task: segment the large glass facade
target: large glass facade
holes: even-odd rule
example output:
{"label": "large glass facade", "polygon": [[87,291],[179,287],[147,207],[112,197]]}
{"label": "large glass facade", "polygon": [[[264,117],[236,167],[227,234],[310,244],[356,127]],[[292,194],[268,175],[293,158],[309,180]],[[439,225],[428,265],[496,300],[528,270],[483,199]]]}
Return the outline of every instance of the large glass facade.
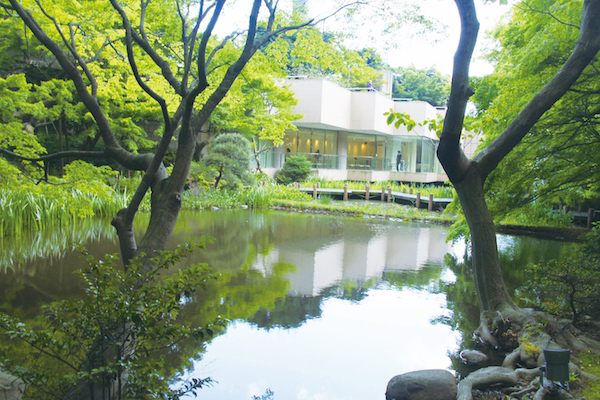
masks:
{"label": "large glass facade", "polygon": [[[435,154],[437,142],[428,138],[418,137],[404,137],[385,135],[378,135],[347,132],[347,139],[339,139],[337,131],[318,129],[301,128],[294,132],[288,132],[284,138],[284,146],[271,152],[261,155],[261,161],[264,167],[274,167],[279,168],[288,154],[303,154],[312,162],[313,168],[330,169],[338,169],[342,164],[348,169],[409,172],[439,172],[441,169],[437,163]],[[338,154],[338,140],[341,145],[346,148],[346,154]]]}
{"label": "large glass facade", "polygon": [[324,154],[335,155],[337,150],[337,131],[331,131],[319,129],[310,129],[300,128],[298,131],[286,133],[284,140],[286,148],[291,153],[320,154]]}

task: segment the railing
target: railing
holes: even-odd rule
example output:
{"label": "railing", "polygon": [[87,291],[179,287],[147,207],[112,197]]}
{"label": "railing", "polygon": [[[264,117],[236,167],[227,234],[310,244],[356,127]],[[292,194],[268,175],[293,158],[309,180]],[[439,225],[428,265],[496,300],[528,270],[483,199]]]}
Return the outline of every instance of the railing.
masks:
{"label": "railing", "polygon": [[[367,156],[341,156],[328,154],[312,153],[291,153],[269,152],[260,156],[262,166],[268,168],[281,168],[285,162],[286,158],[292,155],[304,155],[311,163],[313,169],[337,169],[360,170],[385,171],[396,171],[396,159]],[[433,170],[433,165],[418,163],[415,167],[417,172],[429,172]],[[402,159],[399,166],[400,172],[411,172],[409,162]],[[430,171],[424,170],[429,167]]]}

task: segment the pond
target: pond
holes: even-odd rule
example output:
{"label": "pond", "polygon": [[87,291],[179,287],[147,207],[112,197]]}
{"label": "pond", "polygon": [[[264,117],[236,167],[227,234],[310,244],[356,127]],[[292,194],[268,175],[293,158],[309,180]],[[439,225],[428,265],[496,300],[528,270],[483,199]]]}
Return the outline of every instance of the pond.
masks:
{"label": "pond", "polygon": [[[315,399],[323,400],[383,398],[387,382],[392,376],[413,370],[434,368],[451,369],[461,348],[471,345],[468,339],[477,322],[478,308],[469,269],[464,264],[466,251],[464,243],[445,243],[446,227],[367,218],[353,218],[265,211],[234,210],[182,213],[171,243],[178,244],[191,237],[212,236],[215,242],[182,262],[183,266],[205,261],[223,275],[218,282],[201,291],[184,307],[183,317],[196,322],[210,321],[220,315],[231,322],[203,347],[190,342],[164,355],[167,365],[183,371],[183,377],[211,378],[217,383],[200,391],[199,397],[206,399],[250,399],[272,390],[275,399]],[[90,253],[98,257],[119,251],[111,226],[105,220],[71,228],[64,232],[44,233],[14,242],[3,238],[0,270],[0,307],[14,313],[35,314],[41,304],[54,300],[81,296],[81,284],[71,272],[83,264],[69,248],[69,240],[82,237]],[[523,267],[528,263],[556,257],[561,247],[554,242],[500,235],[498,240],[507,284],[513,291],[523,280]],[[138,234],[144,226],[143,215],[138,224]],[[52,243],[48,247],[37,243]]]}

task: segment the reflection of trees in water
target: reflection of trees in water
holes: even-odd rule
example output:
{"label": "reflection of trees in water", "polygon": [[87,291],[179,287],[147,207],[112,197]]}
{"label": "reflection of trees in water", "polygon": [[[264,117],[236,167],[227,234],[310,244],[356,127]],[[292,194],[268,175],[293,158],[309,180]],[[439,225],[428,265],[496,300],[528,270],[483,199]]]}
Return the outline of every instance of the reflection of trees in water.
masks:
{"label": "reflection of trees in water", "polygon": [[432,293],[440,293],[440,279],[442,272],[442,265],[428,265],[418,270],[396,271],[385,271],[383,274],[383,281],[400,290],[405,287],[424,290],[427,290]]}
{"label": "reflection of trees in water", "polygon": [[35,273],[37,269],[44,268],[62,259],[69,250],[74,242],[85,243],[103,241],[110,241],[116,244],[116,234],[108,219],[92,218],[72,222],[67,225],[41,231],[33,230],[22,232],[17,236],[4,236],[0,242],[0,272],[19,271],[25,268],[29,274]]}
{"label": "reflection of trees in water", "polygon": [[305,322],[310,319],[320,318],[321,314],[321,302],[329,298],[334,298],[358,302],[363,299],[376,280],[374,278],[366,282],[359,282],[347,280],[342,281],[337,285],[328,287],[322,290],[318,296],[299,296],[290,294],[285,297],[276,300],[274,308],[270,309],[262,308],[247,321],[267,330],[277,327],[288,329],[298,328]]}
{"label": "reflection of trees in water", "polygon": [[[211,282],[205,287],[196,291],[182,309],[179,318],[188,325],[201,326],[220,319],[226,321],[221,327],[214,330],[214,337],[226,332],[227,322],[237,320],[247,320],[261,310],[271,310],[275,308],[278,301],[286,297],[289,287],[289,283],[284,276],[295,268],[288,264],[279,263],[274,265],[267,276],[251,267],[259,253],[250,250],[248,259],[235,270],[220,271],[217,279]],[[164,376],[172,376],[192,367],[192,361],[201,358],[209,339],[205,342],[190,338],[180,342],[177,346],[164,351],[160,355],[165,361]]]}
{"label": "reflection of trees in water", "polygon": [[321,313],[320,305],[323,298],[322,296],[311,297],[309,296],[291,296],[289,295],[277,300],[272,310],[262,308],[249,319],[248,322],[256,325],[261,328],[269,329],[277,327],[288,329],[300,327],[306,320],[320,317]]}

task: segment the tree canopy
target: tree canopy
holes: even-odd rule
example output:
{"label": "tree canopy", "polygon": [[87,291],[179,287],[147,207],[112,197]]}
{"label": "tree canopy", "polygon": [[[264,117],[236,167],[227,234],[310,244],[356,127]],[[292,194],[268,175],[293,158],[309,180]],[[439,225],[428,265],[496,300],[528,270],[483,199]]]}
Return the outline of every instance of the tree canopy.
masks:
{"label": "tree canopy", "polygon": [[450,89],[450,77],[442,75],[440,72],[433,68],[421,69],[420,70],[413,66],[409,67],[402,67],[394,69],[394,80],[392,97],[397,98],[411,98],[415,100],[425,101],[434,106],[446,106],[449,97]]}
{"label": "tree canopy", "polygon": [[[599,108],[597,100],[600,90],[599,74],[596,62],[592,62],[583,72],[581,77],[569,90],[532,128],[530,132],[521,142],[499,165],[486,182],[487,195],[492,213],[499,218],[531,202],[557,204],[561,203],[576,207],[582,204],[597,204],[600,186],[600,176],[598,169],[600,149]],[[513,9],[509,20],[498,27],[493,34],[499,46],[487,56],[495,64],[495,72],[475,82],[476,93],[473,99],[477,107],[477,114],[474,125],[482,131],[488,144],[503,131],[526,103],[547,83],[568,57],[579,35],[582,3],[563,0],[531,1],[520,3]]]}

